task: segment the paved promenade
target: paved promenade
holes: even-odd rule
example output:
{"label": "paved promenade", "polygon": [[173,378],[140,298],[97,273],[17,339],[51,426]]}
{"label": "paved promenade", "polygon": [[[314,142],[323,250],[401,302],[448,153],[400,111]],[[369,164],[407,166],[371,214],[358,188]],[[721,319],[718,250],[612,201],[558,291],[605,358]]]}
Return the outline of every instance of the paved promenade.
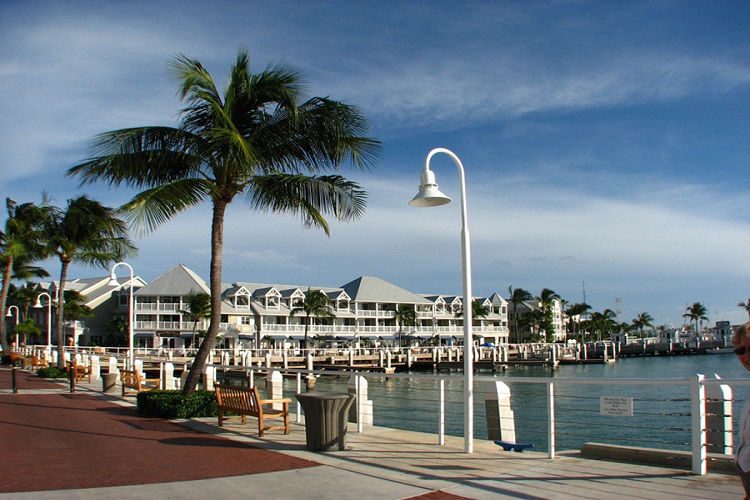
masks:
{"label": "paved promenade", "polygon": [[737,476],[712,473],[702,477],[692,475],[687,470],[583,459],[573,452],[550,461],[542,453],[505,453],[488,441],[476,441],[474,455],[463,454],[461,438],[448,438],[446,446],[435,446],[436,436],[371,427],[360,435],[350,426],[347,450],[318,453],[307,452],[303,424],[293,424],[289,435],[274,431],[259,439],[254,418],[245,426],[232,422],[219,429],[215,418],[173,422],[137,417],[133,398],[101,393],[101,382],[82,384],[71,395],[67,384],[41,379],[26,371],[17,370],[18,395],[10,392],[10,368],[0,367],[0,498],[29,499],[211,498],[216,496],[254,498],[430,499],[491,498],[688,498],[731,499],[744,496]]}

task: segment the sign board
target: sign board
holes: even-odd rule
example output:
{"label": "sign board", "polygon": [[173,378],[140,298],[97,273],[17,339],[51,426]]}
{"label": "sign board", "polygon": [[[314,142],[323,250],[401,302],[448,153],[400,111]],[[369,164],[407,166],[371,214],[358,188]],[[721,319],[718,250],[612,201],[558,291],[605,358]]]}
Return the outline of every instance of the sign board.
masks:
{"label": "sign board", "polygon": [[633,416],[633,397],[623,397],[601,396],[600,399],[600,412],[603,415],[618,416]]}

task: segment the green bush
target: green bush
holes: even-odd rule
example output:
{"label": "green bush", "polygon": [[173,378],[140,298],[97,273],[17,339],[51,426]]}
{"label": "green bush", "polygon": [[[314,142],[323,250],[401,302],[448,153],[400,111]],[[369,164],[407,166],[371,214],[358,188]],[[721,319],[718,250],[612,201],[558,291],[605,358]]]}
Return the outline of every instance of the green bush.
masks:
{"label": "green bush", "polygon": [[54,366],[47,367],[41,368],[37,371],[37,375],[44,378],[67,378],[68,374],[66,370]]}
{"label": "green bush", "polygon": [[143,417],[152,417],[170,419],[184,419],[202,417],[213,417],[217,415],[217,403],[214,391],[196,391],[192,396],[184,397],[179,390],[153,390],[138,393],[137,398],[138,414]]}

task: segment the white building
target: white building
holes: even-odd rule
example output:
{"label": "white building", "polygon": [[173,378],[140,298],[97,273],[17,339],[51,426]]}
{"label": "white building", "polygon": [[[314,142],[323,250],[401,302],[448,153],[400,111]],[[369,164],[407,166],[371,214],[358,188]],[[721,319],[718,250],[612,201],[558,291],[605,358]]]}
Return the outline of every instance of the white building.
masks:
{"label": "white building", "polygon": [[[460,297],[416,294],[376,277],[363,276],[337,288],[243,282],[222,285],[222,304],[219,346],[296,346],[304,338],[306,316],[291,314],[292,309],[304,302],[308,289],[324,291],[330,300],[335,318],[331,320],[316,319],[309,327],[308,336],[319,344],[340,344],[349,342],[367,345],[431,342],[455,343],[463,338],[463,319],[455,315],[463,306]],[[140,346],[186,348],[191,346],[193,323],[185,312],[187,308],[186,297],[192,293],[209,293],[208,284],[184,265],[178,265],[135,292],[135,328],[136,344]],[[478,298],[491,312],[484,318],[475,318],[474,335],[478,342],[508,343],[507,302],[496,293],[488,298]],[[401,306],[414,307],[416,314],[417,326],[401,326],[396,319],[396,309]],[[200,321],[196,327],[200,332],[208,328],[207,321]]]}

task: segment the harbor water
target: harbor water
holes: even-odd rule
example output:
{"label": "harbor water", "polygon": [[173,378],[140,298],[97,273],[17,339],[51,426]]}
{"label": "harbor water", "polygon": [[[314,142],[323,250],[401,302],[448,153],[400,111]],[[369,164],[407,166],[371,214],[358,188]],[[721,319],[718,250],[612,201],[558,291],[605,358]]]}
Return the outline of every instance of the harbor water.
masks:
{"label": "harbor water", "polygon": [[[536,451],[547,451],[547,384],[513,383],[514,377],[568,378],[584,379],[579,384],[555,384],[556,450],[574,450],[589,442],[678,450],[689,450],[691,441],[691,425],[690,388],[686,386],[665,386],[659,383],[631,385],[596,385],[595,381],[606,378],[629,379],[688,379],[700,374],[708,376],[716,374],[723,379],[744,379],[749,376],[732,353],[706,355],[658,356],[623,358],[614,363],[561,365],[555,369],[544,366],[516,366],[494,375],[511,388],[511,405],[514,412],[517,442],[533,443]],[[374,402],[374,425],[433,433],[438,434],[439,394],[440,381],[430,378],[369,377],[365,374],[368,384],[368,399]],[[445,431],[447,435],[463,436],[463,380],[461,372],[455,372],[445,379]],[[488,384],[479,380],[485,376],[494,376],[491,372],[478,372],[475,387],[475,439],[487,439],[484,394]],[[633,398],[633,416],[601,415],[599,399],[603,396]],[[346,391],[346,377],[320,377],[314,391]],[[738,414],[746,398],[750,396],[750,387],[740,386],[734,389],[733,400],[735,427]],[[287,379],[285,391],[294,391],[294,379]]]}

